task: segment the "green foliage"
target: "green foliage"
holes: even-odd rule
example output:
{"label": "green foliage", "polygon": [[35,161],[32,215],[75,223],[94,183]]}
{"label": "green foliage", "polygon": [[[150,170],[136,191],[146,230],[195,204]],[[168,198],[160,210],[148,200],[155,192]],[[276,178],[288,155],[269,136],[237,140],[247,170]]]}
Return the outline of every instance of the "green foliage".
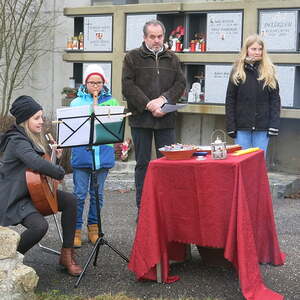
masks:
{"label": "green foliage", "polygon": [[62,95],[76,95],[77,93],[77,89],[75,88],[68,87],[64,87],[62,91],[61,92]]}
{"label": "green foliage", "polygon": [[52,290],[52,291],[45,293],[46,292],[41,293],[37,293],[37,299],[40,300],[75,300],[84,300],[84,298],[80,298],[67,295],[63,295],[57,290]]}

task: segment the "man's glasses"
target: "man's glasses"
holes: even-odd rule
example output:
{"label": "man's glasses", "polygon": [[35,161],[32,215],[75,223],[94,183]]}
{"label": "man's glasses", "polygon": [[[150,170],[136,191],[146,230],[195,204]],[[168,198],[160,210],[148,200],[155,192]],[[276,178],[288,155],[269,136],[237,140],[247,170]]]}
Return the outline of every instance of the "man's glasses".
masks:
{"label": "man's glasses", "polygon": [[101,81],[98,82],[91,81],[87,82],[87,83],[93,86],[99,86],[105,83]]}

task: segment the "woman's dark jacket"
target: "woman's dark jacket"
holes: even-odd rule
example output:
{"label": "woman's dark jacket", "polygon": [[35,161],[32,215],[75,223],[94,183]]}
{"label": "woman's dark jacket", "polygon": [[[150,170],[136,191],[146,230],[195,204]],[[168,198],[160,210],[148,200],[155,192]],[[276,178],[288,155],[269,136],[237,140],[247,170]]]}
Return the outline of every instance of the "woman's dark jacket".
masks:
{"label": "woman's dark jacket", "polygon": [[1,158],[0,169],[0,225],[5,226],[19,224],[24,218],[32,213],[37,211],[33,205],[26,185],[25,172],[27,168],[59,180],[63,178],[65,173],[63,168],[52,163],[42,158],[43,152],[32,143],[27,137],[23,128],[19,126],[15,125],[2,136],[0,144],[0,152],[4,152]]}
{"label": "woman's dark jacket", "polygon": [[124,58],[122,76],[122,92],[128,104],[128,110],[134,114],[129,119],[129,124],[133,127],[152,128],[154,129],[175,128],[175,113],[169,113],[160,118],[153,117],[151,112],[145,110],[147,103],[152,100],[160,96],[164,96],[170,104],[176,104],[184,92],[186,84],[185,78],[181,69],[180,62],[174,52],[165,49],[156,55],[147,48],[144,42],[141,47],[130,51]]}
{"label": "woman's dark jacket", "polygon": [[234,132],[238,130],[260,130],[269,131],[274,128],[278,135],[280,119],[280,106],[281,108],[278,83],[276,89],[273,89],[267,86],[263,88],[264,81],[257,80],[259,76],[258,69],[259,62],[252,65],[245,63],[245,68],[246,78],[245,82],[240,82],[237,86],[233,83],[230,77],[227,89],[226,100],[226,123],[227,133]]}

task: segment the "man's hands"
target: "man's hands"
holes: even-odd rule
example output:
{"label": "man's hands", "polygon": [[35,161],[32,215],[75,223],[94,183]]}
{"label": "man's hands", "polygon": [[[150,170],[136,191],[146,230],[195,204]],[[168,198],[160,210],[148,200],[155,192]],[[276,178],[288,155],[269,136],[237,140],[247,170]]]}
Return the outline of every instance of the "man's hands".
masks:
{"label": "man's hands", "polygon": [[167,102],[165,98],[163,97],[159,97],[157,98],[152,100],[148,102],[147,106],[146,107],[149,111],[153,112],[157,110],[159,107],[160,109],[162,105]]}
{"label": "man's hands", "polygon": [[148,102],[146,109],[150,111],[154,117],[162,117],[167,113],[162,112],[160,107],[168,101],[163,97],[162,96]]}
{"label": "man's hands", "polygon": [[161,108],[157,109],[156,111],[152,112],[152,115],[155,117],[162,117],[167,113],[162,112],[161,109]]}

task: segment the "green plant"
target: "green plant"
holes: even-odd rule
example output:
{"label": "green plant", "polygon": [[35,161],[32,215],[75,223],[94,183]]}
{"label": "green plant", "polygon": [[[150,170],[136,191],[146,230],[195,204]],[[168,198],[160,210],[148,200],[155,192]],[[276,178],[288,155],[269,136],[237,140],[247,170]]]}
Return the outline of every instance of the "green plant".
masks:
{"label": "green plant", "polygon": [[75,88],[68,87],[64,87],[62,91],[61,92],[62,95],[76,95],[77,93],[77,89]]}

